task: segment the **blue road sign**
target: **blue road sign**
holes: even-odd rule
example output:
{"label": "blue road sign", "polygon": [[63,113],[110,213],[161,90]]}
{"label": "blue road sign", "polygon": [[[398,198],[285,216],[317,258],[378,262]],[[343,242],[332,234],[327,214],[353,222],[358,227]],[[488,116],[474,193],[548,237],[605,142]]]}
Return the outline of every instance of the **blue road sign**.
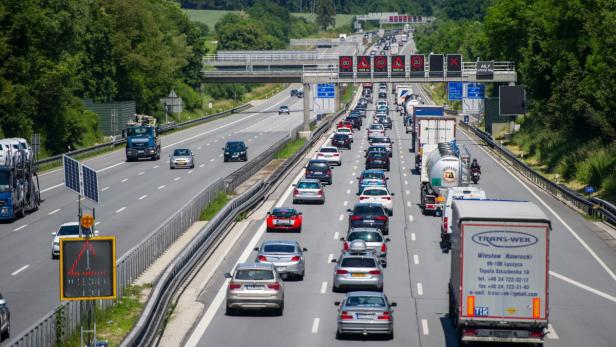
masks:
{"label": "blue road sign", "polygon": [[484,99],[485,97],[485,85],[483,84],[473,83],[469,83],[467,86],[467,98],[470,99]]}
{"label": "blue road sign", "polygon": [[74,191],[79,194],[81,192],[80,187],[79,162],[72,158],[65,155],[63,156],[64,170],[64,183],[66,187]]}
{"label": "blue road sign", "polygon": [[442,106],[415,106],[414,109],[414,115],[417,116],[444,116],[444,110]]}
{"label": "blue road sign", "polygon": [[449,82],[448,85],[448,99],[451,101],[458,100],[462,100],[463,98],[463,83],[461,82]]}
{"label": "blue road sign", "polygon": [[98,183],[98,179],[97,172],[91,168],[90,168],[82,164],[83,191],[84,196],[89,199],[97,203],[99,203]]}
{"label": "blue road sign", "polygon": [[331,99],[335,98],[335,91],[334,84],[317,84],[317,98],[326,99]]}
{"label": "blue road sign", "polygon": [[596,192],[596,191],[595,187],[589,185],[584,187],[584,192],[587,194],[591,194],[595,192]]}

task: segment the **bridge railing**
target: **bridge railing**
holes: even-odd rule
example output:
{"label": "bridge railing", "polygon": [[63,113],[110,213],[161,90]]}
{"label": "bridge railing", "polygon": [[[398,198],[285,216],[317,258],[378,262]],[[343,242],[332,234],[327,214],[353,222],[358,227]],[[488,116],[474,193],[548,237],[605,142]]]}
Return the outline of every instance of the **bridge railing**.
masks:
{"label": "bridge railing", "polygon": [[295,61],[314,61],[328,60],[337,61],[338,57],[338,54],[316,52],[296,51],[290,51],[286,52],[282,51],[265,51],[261,52],[220,52],[216,54],[208,54],[203,56],[203,63],[207,65],[212,65],[223,62],[243,62],[249,64],[253,62],[272,62]]}

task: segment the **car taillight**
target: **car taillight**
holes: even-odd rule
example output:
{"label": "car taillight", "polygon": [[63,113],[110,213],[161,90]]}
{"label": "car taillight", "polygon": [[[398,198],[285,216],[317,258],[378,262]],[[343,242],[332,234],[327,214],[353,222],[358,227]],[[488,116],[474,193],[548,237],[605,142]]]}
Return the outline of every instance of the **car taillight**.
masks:
{"label": "car taillight", "polygon": [[241,286],[241,284],[232,282],[230,282],[228,286],[229,289],[231,290],[235,290],[240,288]]}
{"label": "car taillight", "polygon": [[361,220],[362,218],[363,217],[357,216],[351,216],[351,220]]}
{"label": "car taillight", "polygon": [[317,195],[321,196],[322,194],[323,196],[323,192],[324,193],[322,189],[318,189],[320,190],[317,192]]}
{"label": "car taillight", "polygon": [[444,217],[443,220],[444,230],[447,231],[448,227],[448,217]]}
{"label": "car taillight", "polygon": [[296,262],[300,261],[300,257],[298,256],[294,256],[289,260],[292,262]]}
{"label": "car taillight", "polygon": [[387,200],[391,200],[391,197],[387,196],[383,196],[385,197],[382,197],[382,199]]}
{"label": "car taillight", "polygon": [[364,200],[370,198],[366,196],[361,196],[360,195],[359,200]]}
{"label": "car taillight", "polygon": [[348,274],[348,271],[343,269],[338,269],[337,271],[336,269],[336,274],[340,275],[343,274]]}
{"label": "car taillight", "polygon": [[390,320],[391,318],[391,313],[387,311],[385,312],[384,312],[380,315],[377,317],[377,319],[382,320]]}
{"label": "car taillight", "polygon": [[299,190],[298,189],[294,189],[293,192],[294,196],[295,195],[299,194]]}
{"label": "car taillight", "polygon": [[353,316],[349,314],[347,313],[349,312],[343,311],[340,314],[340,319],[345,320],[352,320],[353,318]]}
{"label": "car taillight", "polygon": [[266,256],[260,255],[259,257],[258,255],[258,260],[261,261],[265,262],[268,261],[268,260]]}
{"label": "car taillight", "polygon": [[280,284],[277,282],[273,282],[275,283],[271,283],[266,286],[270,289],[276,290],[280,290]]}
{"label": "car taillight", "polygon": [[331,175],[331,170],[327,170],[326,173],[326,175]]}
{"label": "car taillight", "polygon": [[368,274],[373,275],[377,275],[381,274],[380,270],[372,270],[368,272],[370,273]]}
{"label": "car taillight", "polygon": [[335,157],[339,157],[341,155],[339,153],[335,153],[333,154]]}
{"label": "car taillight", "polygon": [[349,246],[348,242],[345,241],[343,244],[343,249],[344,251],[348,251],[349,250]]}
{"label": "car taillight", "polygon": [[383,221],[387,220],[387,217],[386,216],[378,216],[373,219],[377,220],[381,220]]}
{"label": "car taillight", "polygon": [[382,253],[386,253],[387,251],[387,247],[386,243],[382,243],[381,250]]}

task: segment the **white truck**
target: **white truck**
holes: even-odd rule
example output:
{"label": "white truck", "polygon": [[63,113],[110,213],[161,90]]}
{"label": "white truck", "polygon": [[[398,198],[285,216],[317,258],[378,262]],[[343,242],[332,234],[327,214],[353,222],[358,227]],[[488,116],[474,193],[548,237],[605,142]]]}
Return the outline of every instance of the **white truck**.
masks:
{"label": "white truck", "polygon": [[451,242],[451,268],[449,284],[449,315],[457,331],[460,344],[472,342],[512,343],[542,344],[548,327],[549,300],[549,238],[551,222],[541,209],[531,202],[487,200],[454,200]]}
{"label": "white truck", "polygon": [[441,247],[446,254],[450,248],[450,236],[452,232],[452,205],[454,200],[471,199],[486,199],[487,197],[486,192],[481,188],[474,186],[465,186],[463,187],[453,187],[446,190],[444,194],[444,202],[442,210],[441,231]]}
{"label": "white truck", "polygon": [[412,85],[408,84],[397,84],[396,87],[396,95],[395,104],[401,107],[402,107],[407,99],[408,98],[413,94],[413,90]]}
{"label": "white truck", "polygon": [[428,152],[423,149],[423,146],[432,144],[433,145],[440,143],[449,142],[455,139],[456,129],[456,119],[452,117],[436,116],[423,116],[421,117],[414,117],[412,122],[414,126],[413,137],[411,147],[418,152],[415,159],[415,166],[418,170],[421,166],[421,161],[423,152]]}

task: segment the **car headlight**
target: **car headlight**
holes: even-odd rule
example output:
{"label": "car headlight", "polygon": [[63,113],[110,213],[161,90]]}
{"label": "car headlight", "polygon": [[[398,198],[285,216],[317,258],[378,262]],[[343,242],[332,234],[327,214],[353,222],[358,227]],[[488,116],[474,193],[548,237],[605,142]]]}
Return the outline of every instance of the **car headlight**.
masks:
{"label": "car headlight", "polygon": [[225,155],[229,155],[231,153],[227,151],[224,152]]}

